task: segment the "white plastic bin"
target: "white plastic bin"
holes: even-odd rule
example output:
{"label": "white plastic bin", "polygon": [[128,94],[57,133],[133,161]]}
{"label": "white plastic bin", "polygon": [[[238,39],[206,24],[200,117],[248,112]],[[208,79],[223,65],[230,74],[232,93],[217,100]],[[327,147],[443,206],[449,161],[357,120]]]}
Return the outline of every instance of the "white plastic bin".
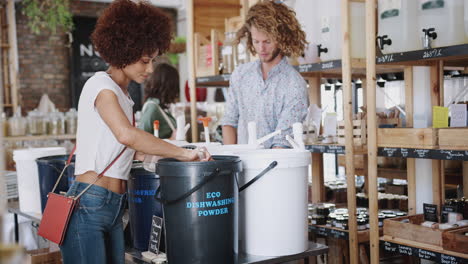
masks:
{"label": "white plastic bin", "polygon": [[418,1],[410,0],[412,1],[404,0],[378,0],[378,36],[380,37],[387,36],[391,40],[391,44],[385,45],[383,49],[381,49],[384,54],[401,52],[415,50],[419,49],[420,38],[418,38],[419,34],[415,25],[417,25],[417,13]]}
{"label": "white plastic bin", "polygon": [[[341,59],[342,53],[342,42],[341,15],[341,0],[317,0],[317,8],[319,23],[319,45],[321,45],[321,49],[327,49],[327,52],[322,52],[320,56],[321,61],[325,61]],[[350,20],[351,26],[351,58],[365,58],[365,3],[351,2],[350,7],[351,16]]]}
{"label": "white plastic bin", "polygon": [[30,212],[40,214],[42,213],[41,208],[41,200],[39,184],[38,168],[35,159],[43,157],[57,155],[66,155],[66,150],[62,147],[52,147],[48,148],[37,148],[14,150],[13,154],[13,158],[16,164],[19,201],[19,209],[24,212]]}
{"label": "white plastic bin", "polygon": [[424,38],[425,34],[423,30],[434,28],[438,38],[431,40],[431,46],[432,48],[463,44],[466,40],[464,29],[464,0],[418,0],[418,36],[420,36],[420,49],[424,48]]}
{"label": "white plastic bin", "polygon": [[242,186],[256,176],[274,161],[278,162],[277,166],[239,194],[239,230],[240,250],[249,254],[264,256],[276,256],[296,254],[308,250],[308,232],[307,215],[308,211],[307,190],[308,184],[307,179],[309,166],[311,162],[310,152],[290,149],[266,149],[260,150],[241,151],[237,153],[243,163],[243,172],[239,180],[239,185]]}

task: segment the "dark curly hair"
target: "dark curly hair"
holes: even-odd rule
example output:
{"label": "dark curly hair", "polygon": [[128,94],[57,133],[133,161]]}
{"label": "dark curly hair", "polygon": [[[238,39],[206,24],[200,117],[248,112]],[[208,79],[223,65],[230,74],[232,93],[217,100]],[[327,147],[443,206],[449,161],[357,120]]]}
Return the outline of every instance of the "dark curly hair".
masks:
{"label": "dark curly hair", "polygon": [[242,38],[247,37],[247,45],[249,50],[255,55],[256,53],[252,41],[250,30],[252,26],[268,34],[275,39],[277,43],[282,55],[287,56],[301,56],[307,43],[305,34],[295,16],[295,12],[282,3],[277,3],[273,1],[264,1],[256,4],[249,9],[245,23],[237,33],[236,38],[238,43]]}
{"label": "dark curly hair", "polygon": [[169,104],[174,102],[179,95],[179,75],[177,69],[170,65],[166,63],[160,63],[155,66],[153,73],[147,80],[144,85],[145,101],[149,98],[157,98],[160,100],[160,104],[162,108],[167,109]]}
{"label": "dark curly hair", "polygon": [[106,8],[98,20],[94,31],[91,36],[92,43],[104,61],[117,68],[123,68],[138,61],[141,57],[154,54],[157,50],[159,55],[162,54],[168,50],[172,36],[172,28],[169,17],[158,8],[145,1],[136,2],[129,0],[116,0],[107,8]]}

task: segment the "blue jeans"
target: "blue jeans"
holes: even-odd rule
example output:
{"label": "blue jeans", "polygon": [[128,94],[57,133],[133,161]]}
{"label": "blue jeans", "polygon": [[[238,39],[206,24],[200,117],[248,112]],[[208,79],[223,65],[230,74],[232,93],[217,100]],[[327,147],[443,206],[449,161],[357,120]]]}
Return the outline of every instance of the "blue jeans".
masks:
{"label": "blue jeans", "polygon": [[[97,263],[102,264],[106,263],[121,264],[125,264],[125,250],[122,217],[125,205],[126,194],[118,194],[110,191],[102,187],[94,185],[83,194],[70,220],[64,243],[60,247],[64,264],[90,264]],[[77,196],[88,184],[75,181],[67,193],[67,195]]]}

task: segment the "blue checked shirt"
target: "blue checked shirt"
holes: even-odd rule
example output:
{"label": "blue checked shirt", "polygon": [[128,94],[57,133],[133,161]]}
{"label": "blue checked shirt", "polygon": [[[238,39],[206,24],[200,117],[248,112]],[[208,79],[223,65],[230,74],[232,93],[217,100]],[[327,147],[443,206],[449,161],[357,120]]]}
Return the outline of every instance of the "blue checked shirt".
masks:
{"label": "blue checked shirt", "polygon": [[291,147],[285,138],[286,133],[292,136],[292,124],[298,122],[302,122],[306,117],[308,105],[308,97],[306,83],[302,76],[288,63],[285,57],[279,63],[271,69],[266,80],[263,80],[260,60],[240,65],[231,75],[230,85],[226,102],[225,113],[221,124],[237,128],[237,144],[248,144],[248,123],[252,121],[256,121],[257,133],[257,139],[277,130],[282,130],[282,134],[274,137],[264,143],[265,148],[278,147]]}

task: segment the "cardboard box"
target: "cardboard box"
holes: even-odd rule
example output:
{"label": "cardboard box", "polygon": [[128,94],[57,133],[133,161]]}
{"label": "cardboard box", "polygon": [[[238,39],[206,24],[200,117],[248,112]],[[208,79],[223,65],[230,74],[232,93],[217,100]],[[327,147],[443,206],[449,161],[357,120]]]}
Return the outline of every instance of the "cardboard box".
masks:
{"label": "cardboard box", "polygon": [[[384,235],[392,237],[392,239],[397,238],[428,244],[440,247],[442,248],[443,244],[442,239],[443,233],[448,232],[446,231],[456,230],[456,228],[444,230],[437,229],[421,226],[421,223],[424,222],[424,214],[416,214],[418,215],[413,215],[388,219],[384,219],[384,230],[383,228]],[[407,219],[411,222],[406,223],[400,222]]]}
{"label": "cardboard box", "polygon": [[62,260],[61,253],[60,251],[53,251],[51,252],[49,248],[43,248],[45,249],[31,250],[26,252],[27,254],[26,260],[25,264],[62,264]]}
{"label": "cardboard box", "polygon": [[464,234],[468,232],[468,227],[464,227],[455,230],[451,230],[443,233],[443,248],[446,250],[457,252],[461,253],[468,254],[468,236],[464,235]]}

